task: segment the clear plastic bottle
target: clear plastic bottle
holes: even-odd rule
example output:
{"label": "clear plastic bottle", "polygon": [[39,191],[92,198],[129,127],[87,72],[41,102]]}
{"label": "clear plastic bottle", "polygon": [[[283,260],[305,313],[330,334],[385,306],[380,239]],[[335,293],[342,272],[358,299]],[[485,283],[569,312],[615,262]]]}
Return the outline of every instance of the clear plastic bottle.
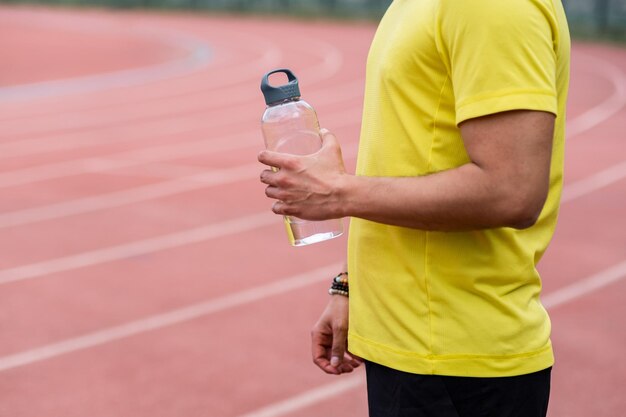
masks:
{"label": "clear plastic bottle", "polygon": [[[322,144],[319,129],[319,125],[316,113],[312,106],[300,98],[300,94],[297,77],[288,69],[276,69],[264,75],[261,83],[261,87],[267,106],[262,118],[262,129],[266,148],[273,151],[299,155],[306,155],[314,153],[320,149]],[[285,216],[285,223],[289,240],[293,246],[301,246],[319,242],[340,236],[343,232],[342,219],[335,219],[323,221],[307,221],[291,216]],[[288,83],[280,86],[271,86],[269,80],[269,76],[276,73],[283,73],[287,75]]]}

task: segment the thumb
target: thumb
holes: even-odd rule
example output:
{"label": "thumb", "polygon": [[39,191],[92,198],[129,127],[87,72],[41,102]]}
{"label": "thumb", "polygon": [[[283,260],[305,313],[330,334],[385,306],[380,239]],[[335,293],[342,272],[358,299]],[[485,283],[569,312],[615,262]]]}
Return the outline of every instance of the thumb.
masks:
{"label": "thumb", "polygon": [[343,164],[343,159],[341,147],[337,138],[333,133],[326,129],[320,129],[320,134],[322,142],[322,147],[320,152],[333,155],[337,159]]}
{"label": "thumb", "polygon": [[330,362],[333,367],[338,367],[342,363],[346,349],[347,330],[345,326],[340,325],[333,328],[333,337],[331,351],[331,360]]}
{"label": "thumb", "polygon": [[327,129],[323,128],[321,129],[320,130],[320,134],[322,142],[322,147],[331,147],[340,148],[339,142],[338,141],[335,135]]}

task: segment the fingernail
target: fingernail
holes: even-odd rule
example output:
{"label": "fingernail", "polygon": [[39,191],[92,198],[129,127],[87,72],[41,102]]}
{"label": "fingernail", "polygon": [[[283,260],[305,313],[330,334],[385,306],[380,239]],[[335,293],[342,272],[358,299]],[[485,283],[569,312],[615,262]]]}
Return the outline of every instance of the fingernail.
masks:
{"label": "fingernail", "polygon": [[331,359],[331,364],[333,367],[337,367],[338,366],[340,362],[339,357],[335,356],[334,355]]}

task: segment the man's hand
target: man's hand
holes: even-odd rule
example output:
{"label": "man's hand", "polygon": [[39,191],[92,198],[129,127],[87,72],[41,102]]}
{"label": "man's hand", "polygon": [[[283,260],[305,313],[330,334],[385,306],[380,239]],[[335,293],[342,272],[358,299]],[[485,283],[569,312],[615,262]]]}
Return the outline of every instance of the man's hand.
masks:
{"label": "man's hand", "polygon": [[338,185],[346,174],[339,144],[335,136],[326,129],[322,129],[321,133],[323,144],[319,151],[311,155],[295,155],[262,150],[257,159],[262,163],[278,170],[264,170],[260,175],[261,182],[267,184],[266,195],[279,201],[274,203],[272,210],[277,214],[293,216],[307,220],[324,220],[343,217]]}
{"label": "man's hand", "polygon": [[333,295],[326,308],[318,321],[313,328],[311,333],[312,343],[312,354],[314,363],[326,373],[338,375],[351,372],[362,363],[360,359],[349,354],[346,349],[347,345],[348,315],[348,298],[341,295]]}

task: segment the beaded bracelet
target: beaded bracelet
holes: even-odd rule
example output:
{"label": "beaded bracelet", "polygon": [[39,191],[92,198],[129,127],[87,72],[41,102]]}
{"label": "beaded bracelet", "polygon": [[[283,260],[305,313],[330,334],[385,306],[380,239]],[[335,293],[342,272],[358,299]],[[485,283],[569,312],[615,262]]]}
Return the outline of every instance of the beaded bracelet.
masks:
{"label": "beaded bracelet", "polygon": [[327,292],[331,295],[340,295],[344,296],[349,297],[349,293],[348,291],[344,291],[331,288]]}
{"label": "beaded bracelet", "polygon": [[347,285],[348,283],[348,272],[341,272],[341,273],[334,277],[333,279],[333,283],[342,283]]}
{"label": "beaded bracelet", "polygon": [[342,272],[333,278],[331,286],[327,292],[331,295],[338,295],[349,296],[348,273],[346,272]]}

